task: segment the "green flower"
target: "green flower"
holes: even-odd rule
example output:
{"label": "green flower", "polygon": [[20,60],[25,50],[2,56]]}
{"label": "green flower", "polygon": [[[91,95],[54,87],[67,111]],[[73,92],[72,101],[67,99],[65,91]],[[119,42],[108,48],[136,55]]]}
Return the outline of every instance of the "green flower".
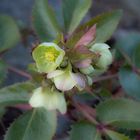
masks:
{"label": "green flower", "polygon": [[112,55],[109,49],[110,48],[107,44],[103,43],[98,43],[94,44],[93,46],[91,46],[90,50],[95,53],[99,55],[99,59],[97,61],[95,65],[100,69],[107,69],[107,67],[111,64],[113,59],[112,56]]}
{"label": "green flower", "polygon": [[57,89],[61,90],[62,91],[66,91],[71,90],[75,85],[79,90],[83,90],[81,89],[85,88],[85,80],[83,76],[79,73],[75,73],[71,72],[71,69],[67,68],[64,70],[56,70],[52,72],[47,75],[47,78],[52,79]]}
{"label": "green flower", "polygon": [[65,54],[64,50],[62,49],[54,43],[50,43],[44,42],[46,43],[43,43],[36,47],[33,51],[32,56],[33,54],[33,59],[35,60],[37,68],[39,72],[43,72],[46,73],[54,71],[61,63]]}
{"label": "green flower", "polygon": [[29,102],[30,105],[35,108],[39,107],[43,107],[48,110],[54,110],[58,109],[62,114],[66,113],[66,102],[64,96],[64,94],[57,91],[58,90],[51,89],[47,87],[41,88],[43,87],[40,87],[36,89],[33,92],[33,94]]}

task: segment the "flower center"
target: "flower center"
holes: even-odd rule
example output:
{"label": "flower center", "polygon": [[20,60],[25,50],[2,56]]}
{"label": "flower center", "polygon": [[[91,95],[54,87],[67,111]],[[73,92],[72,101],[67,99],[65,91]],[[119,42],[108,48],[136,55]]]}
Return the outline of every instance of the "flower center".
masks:
{"label": "flower center", "polygon": [[55,62],[55,61],[59,55],[59,51],[58,51],[54,48],[52,47],[50,47],[46,49],[45,54],[45,58],[46,60],[51,62]]}
{"label": "flower center", "polygon": [[55,57],[53,53],[52,52],[49,52],[45,53],[45,58],[49,61],[55,62],[53,61],[55,61]]}

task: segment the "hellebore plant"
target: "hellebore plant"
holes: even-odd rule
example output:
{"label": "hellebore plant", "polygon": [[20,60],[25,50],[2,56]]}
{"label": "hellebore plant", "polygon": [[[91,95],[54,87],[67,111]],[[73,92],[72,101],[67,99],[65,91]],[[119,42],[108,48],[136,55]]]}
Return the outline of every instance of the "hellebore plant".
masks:
{"label": "hellebore plant", "polygon": [[[5,136],[5,140],[50,140],[57,139],[60,133],[64,133],[61,136],[69,140],[132,140],[123,134],[122,134],[126,128],[125,134],[130,133],[130,130],[135,130],[135,132],[139,133],[140,125],[140,112],[137,108],[140,104],[134,100],[126,99],[118,99],[114,93],[119,86],[119,97],[120,95],[120,85],[112,81],[112,78],[117,78],[114,80],[120,80],[123,86],[128,82],[127,78],[132,78],[134,75],[134,81],[135,85],[139,85],[139,77],[136,75],[139,71],[132,65],[133,68],[127,65],[121,69],[115,67],[121,64],[115,63],[114,55],[110,52],[112,51],[111,46],[106,43],[116,29],[122,15],[121,10],[116,10],[102,14],[92,19],[85,23],[80,24],[82,20],[90,8],[92,0],[62,0],[62,8],[59,9],[56,14],[58,18],[55,17],[55,13],[49,4],[47,0],[36,0],[33,10],[33,26],[35,30],[36,45],[32,48],[32,54],[33,62],[29,65],[28,70],[31,74],[19,71],[17,72],[27,77],[30,81],[9,86],[0,90],[0,105],[3,107],[18,104],[17,107],[24,103],[28,104],[28,111],[19,117],[9,128]],[[70,121],[64,126],[66,122],[62,122],[62,126],[57,119],[57,110],[59,114],[59,117],[63,117]],[[131,86],[131,85],[124,89],[128,92],[133,91]],[[8,24],[8,21],[2,18],[4,20],[2,25]],[[137,73],[130,73],[135,68]],[[0,61],[1,67],[5,64]],[[120,77],[118,78],[118,69],[119,69]],[[123,76],[127,79],[123,81]],[[116,86],[111,86],[113,82]],[[109,82],[102,81],[107,79]],[[4,73],[4,69],[2,69],[2,74]],[[128,136],[132,137],[133,133]],[[5,35],[2,40],[7,37]],[[137,96],[139,92],[133,96]],[[126,97],[124,94],[120,96]],[[22,109],[26,110],[23,106]],[[61,131],[60,127],[63,127]],[[139,51],[134,52],[138,53]]]}
{"label": "hellebore plant", "polygon": [[[94,57],[86,58],[85,59],[90,59],[91,65],[89,62],[89,66],[81,69],[75,67],[72,64],[70,55],[66,55],[71,52],[74,54],[75,52],[72,50],[67,49],[64,45],[59,48],[58,44],[47,42],[42,43],[35,48],[34,49],[32,53],[33,55],[38,72],[47,74],[47,79],[51,79],[52,83],[54,83],[53,87],[54,86],[63,93],[61,93],[54,91],[49,90],[45,92],[44,92],[42,88],[42,93],[40,92],[41,88],[36,89],[33,93],[33,95],[30,100],[30,105],[33,107],[40,107],[42,106],[46,108],[44,109],[51,110],[58,109],[62,112],[64,113],[66,111],[62,111],[60,110],[65,110],[62,108],[66,108],[66,102],[65,104],[63,100],[63,105],[61,104],[62,102],[62,98],[61,100],[60,96],[56,96],[56,94],[63,94],[66,91],[72,90],[74,88],[72,87],[77,87],[80,91],[84,89],[88,84],[91,85],[91,81],[90,83],[88,82],[91,77],[90,75],[97,75],[93,73],[96,71],[96,74],[98,69],[103,72],[105,71],[112,62],[112,55],[109,49],[110,48],[107,44],[99,43],[95,43],[95,44],[91,46],[87,43],[89,42],[90,43],[95,38],[91,38],[90,40],[86,41],[86,47],[83,41],[78,44],[82,45],[83,53],[87,53],[90,52],[90,55]],[[64,57],[68,58],[65,61],[65,66],[61,65],[64,59]],[[80,46],[78,46],[79,51],[80,50]],[[50,95],[46,93],[51,92]],[[99,69],[94,68],[94,66],[98,68]],[[56,105],[54,102],[56,99]],[[83,49],[83,47],[85,48],[87,49]],[[77,61],[77,65],[79,65],[78,63]],[[90,36],[90,34],[87,35]],[[50,100],[50,102],[47,101]],[[60,48],[65,48],[63,49]],[[92,54],[93,51],[93,56]],[[60,106],[59,104],[60,101]]]}

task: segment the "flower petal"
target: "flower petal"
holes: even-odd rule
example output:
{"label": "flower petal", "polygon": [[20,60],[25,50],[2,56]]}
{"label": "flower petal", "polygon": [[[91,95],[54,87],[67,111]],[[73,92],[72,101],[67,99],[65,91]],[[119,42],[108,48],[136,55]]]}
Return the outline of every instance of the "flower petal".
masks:
{"label": "flower petal", "polygon": [[47,78],[49,78],[50,79],[60,75],[64,73],[64,71],[60,70],[55,70],[55,71],[48,73]]}
{"label": "flower petal", "polygon": [[44,97],[42,93],[42,88],[40,87],[36,89],[33,91],[33,94],[29,102],[29,104],[33,107],[42,107],[44,102]]}
{"label": "flower petal", "polygon": [[104,52],[99,59],[98,64],[97,62],[97,66],[101,68],[105,68],[111,64],[113,59],[112,56],[111,52],[108,50],[104,51]]}
{"label": "flower petal", "polygon": [[31,106],[36,108],[37,107],[43,107],[47,110],[54,110],[58,109],[63,115],[66,111],[66,102],[64,96],[64,94],[57,91],[56,90],[52,91],[52,90],[48,88],[43,88],[42,90],[42,87],[40,87],[35,90],[34,91],[34,92],[29,102]]}
{"label": "flower petal", "polygon": [[65,91],[72,89],[76,84],[75,80],[73,78],[70,73],[72,72],[67,71],[69,72],[65,71],[66,72],[58,76],[54,77],[54,80],[53,78],[56,88],[60,90]]}
{"label": "flower petal", "polygon": [[32,55],[34,60],[35,60],[38,71],[39,72],[48,73],[53,71],[56,70],[57,67],[62,63],[64,55],[65,55],[65,51],[58,46],[56,45],[58,44],[47,42],[43,42],[45,43],[42,43],[36,47],[33,51]]}
{"label": "flower petal", "polygon": [[45,101],[44,107],[48,110],[53,110],[58,109],[63,115],[66,111],[66,103],[63,93],[57,92],[50,92],[52,93],[47,93],[45,97],[46,98]]}
{"label": "flower petal", "polygon": [[64,94],[62,93],[61,93],[57,94],[57,95],[59,99],[59,104],[57,105],[57,109],[63,114],[65,114],[67,109],[66,106],[67,108],[66,102],[64,96]]}
{"label": "flower petal", "polygon": [[91,86],[93,82],[92,78],[90,76],[86,76],[87,78],[87,82],[89,86]]}
{"label": "flower petal", "polygon": [[75,80],[77,84],[76,85],[79,90],[81,90],[85,88],[86,84],[85,79],[81,74],[77,73],[76,74],[72,74],[72,75]]}
{"label": "flower petal", "polygon": [[90,50],[94,52],[101,52],[110,48],[110,46],[104,43],[96,43],[92,46],[91,46]]}
{"label": "flower petal", "polygon": [[103,43],[97,43],[93,45],[90,49],[92,51],[100,54],[100,57],[96,65],[100,68],[103,69],[101,68],[106,69],[108,66],[109,65],[111,64],[113,59],[112,56],[112,55],[109,49],[110,48],[107,44]]}
{"label": "flower petal", "polygon": [[92,65],[88,66],[90,67],[85,68],[81,68],[80,71],[82,73],[88,75],[94,72],[94,69]]}
{"label": "flower petal", "polygon": [[82,60],[78,62],[77,62],[74,64],[76,68],[85,68],[89,66],[91,66],[89,65],[93,62],[92,61],[91,59],[84,59],[86,60]]}

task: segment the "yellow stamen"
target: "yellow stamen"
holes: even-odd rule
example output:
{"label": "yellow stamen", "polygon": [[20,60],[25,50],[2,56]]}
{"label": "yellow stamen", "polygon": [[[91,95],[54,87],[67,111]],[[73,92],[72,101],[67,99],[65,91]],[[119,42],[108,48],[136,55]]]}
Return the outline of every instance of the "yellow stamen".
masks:
{"label": "yellow stamen", "polygon": [[50,61],[54,62],[56,57],[55,56],[53,52],[46,52],[45,54],[45,58],[49,61]]}
{"label": "yellow stamen", "polygon": [[50,47],[46,49],[45,54],[45,58],[46,60],[51,62],[55,62],[55,61],[59,55],[59,52],[54,48]]}

